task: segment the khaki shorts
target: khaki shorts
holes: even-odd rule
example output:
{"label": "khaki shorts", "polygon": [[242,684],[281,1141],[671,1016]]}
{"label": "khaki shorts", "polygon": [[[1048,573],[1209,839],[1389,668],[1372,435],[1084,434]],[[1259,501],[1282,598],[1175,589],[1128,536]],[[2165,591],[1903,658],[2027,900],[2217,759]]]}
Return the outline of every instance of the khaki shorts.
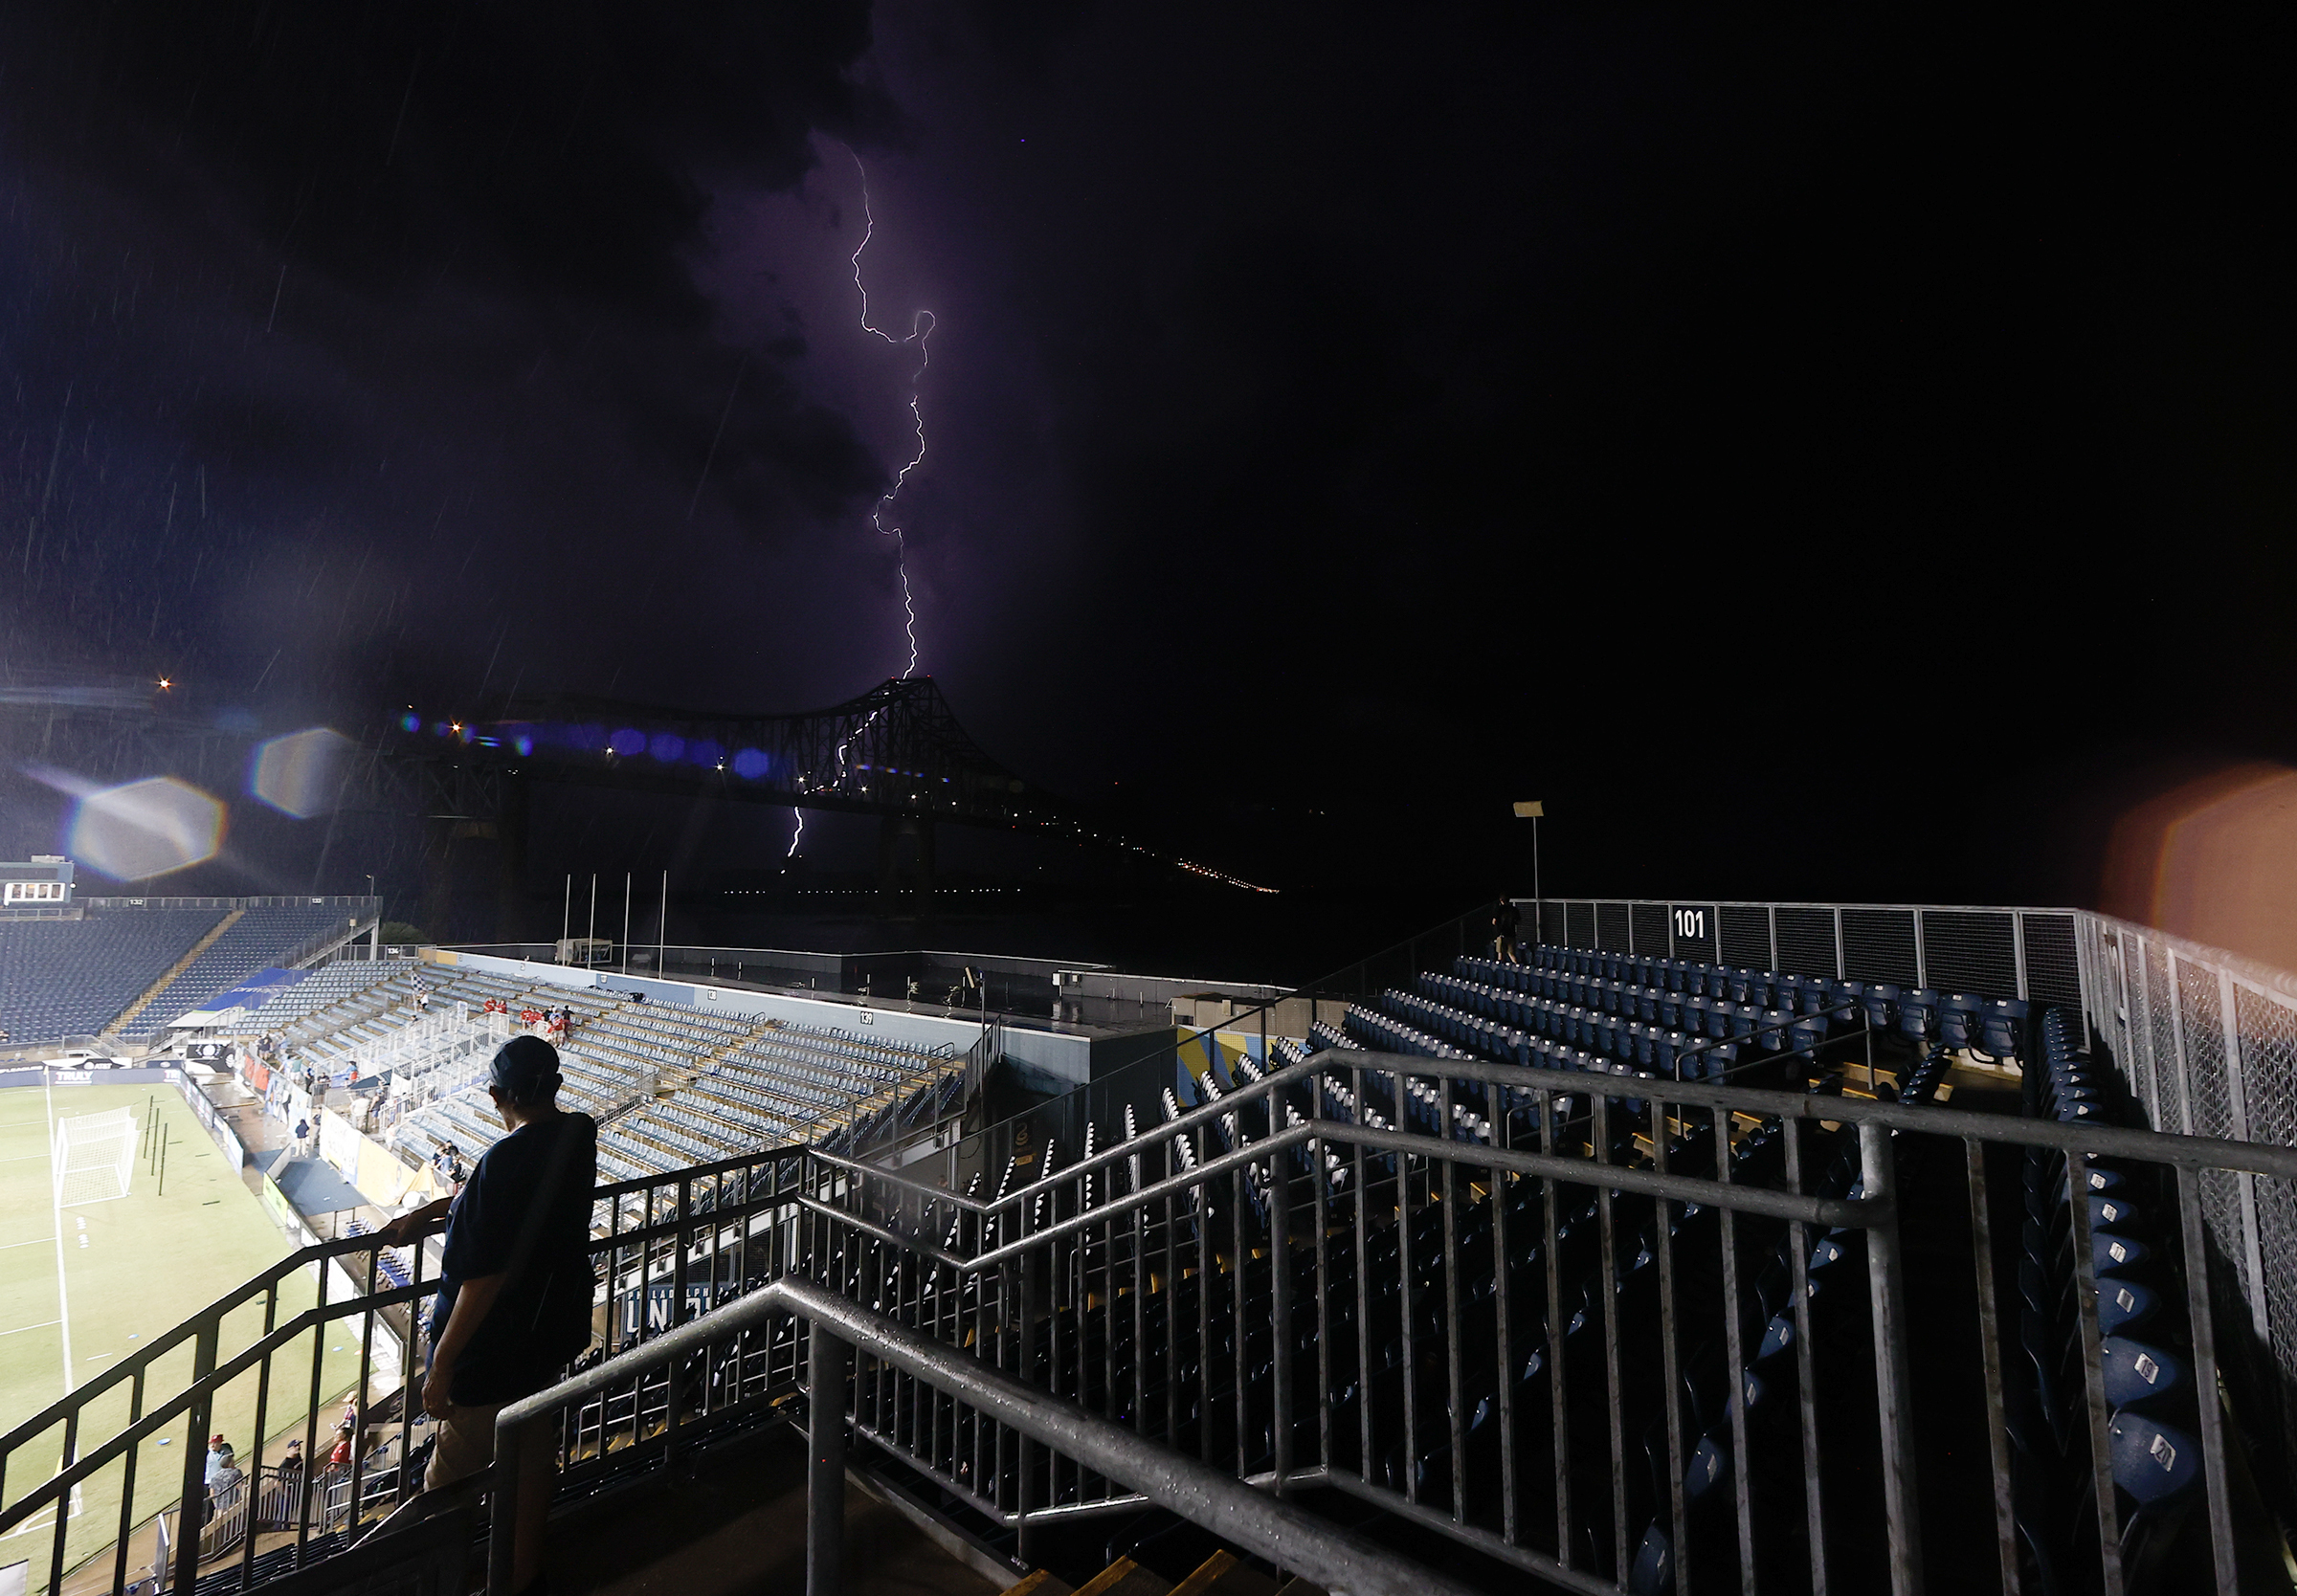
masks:
{"label": "khaki shorts", "polygon": [[496,1421],[504,1404],[486,1406],[452,1406],[446,1418],[435,1424],[434,1449],[425,1472],[424,1483],[426,1490],[436,1490],[481,1472],[495,1461]]}

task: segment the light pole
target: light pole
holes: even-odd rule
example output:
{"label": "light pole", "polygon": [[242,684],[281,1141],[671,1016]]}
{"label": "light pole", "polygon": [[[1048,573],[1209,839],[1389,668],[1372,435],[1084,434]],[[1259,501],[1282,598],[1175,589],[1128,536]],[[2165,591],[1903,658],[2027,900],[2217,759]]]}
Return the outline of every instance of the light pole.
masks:
{"label": "light pole", "polygon": [[1544,802],[1534,801],[1518,801],[1513,804],[1513,814],[1519,818],[1528,818],[1532,823],[1532,845],[1534,871],[1534,947],[1544,943],[1544,900],[1541,891],[1537,822],[1544,814]]}
{"label": "light pole", "polygon": [[376,876],[370,873],[365,873],[369,884],[369,898],[375,900],[374,907],[375,918],[370,927],[369,958],[371,962],[380,958],[380,930],[382,907],[376,886]]}

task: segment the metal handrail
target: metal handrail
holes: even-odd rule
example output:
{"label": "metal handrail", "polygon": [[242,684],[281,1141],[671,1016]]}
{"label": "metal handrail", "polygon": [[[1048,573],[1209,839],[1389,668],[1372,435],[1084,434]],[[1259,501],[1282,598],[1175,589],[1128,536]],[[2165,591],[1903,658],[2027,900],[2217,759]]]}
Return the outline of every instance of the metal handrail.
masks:
{"label": "metal handrail", "polygon": [[[1726,1232],[1733,1215],[1782,1218],[1803,1241],[1780,1255],[1795,1270],[1795,1357],[1809,1344],[1805,1258],[1813,1228],[1840,1225],[1863,1232],[1878,1269],[1873,1281],[1874,1332],[1892,1356],[1878,1362],[1878,1400],[1902,1434],[1906,1372],[1889,1366],[1904,1353],[1903,1289],[1885,1279],[1899,1218],[1888,1180],[1892,1131],[1966,1144],[1974,1193],[1984,1191],[1982,1143],[2089,1153],[2168,1166],[2176,1172],[2175,1223],[2197,1275],[2188,1305],[2196,1348],[2212,1345],[2197,1180],[2210,1171],[2238,1171],[2297,1181],[2297,1149],[2197,1137],[2172,1136],[2089,1123],[2064,1123],[1863,1098],[1829,1097],[1709,1082],[1578,1072],[1339,1049],[1279,1070],[1190,1112],[993,1200],[979,1201],[859,1162],[795,1146],[747,1154],[680,1172],[601,1186],[596,1195],[615,1208],[614,1232],[597,1239],[593,1251],[607,1257],[610,1304],[634,1295],[643,1309],[650,1292],[671,1292],[670,1329],[650,1338],[644,1311],[636,1334],[642,1345],[579,1379],[610,1385],[633,1368],[673,1363],[669,1384],[657,1408],[652,1394],[632,1407],[661,1414],[670,1430],[688,1437],[678,1350],[713,1341],[753,1321],[724,1317],[765,1292],[800,1284],[776,1277],[793,1270],[830,1282],[807,1288],[834,1299],[850,1273],[855,1289],[863,1288],[855,1244],[883,1249],[879,1259],[904,1271],[914,1293],[917,1270],[953,1270],[979,1299],[934,1306],[931,1323],[922,1318],[922,1297],[895,1298],[903,1314],[918,1306],[919,1325],[905,1331],[941,1355],[957,1356],[950,1340],[973,1330],[978,1347],[994,1341],[1010,1370],[1009,1348],[1025,1359],[1016,1386],[1039,1404],[1068,1400],[1058,1382],[1067,1377],[1048,1364],[1043,1387],[1026,1385],[1036,1355],[1010,1339],[1016,1327],[1047,1323],[1045,1292],[1051,1288],[1113,1329],[1115,1311],[1138,1317],[1138,1292],[1112,1310],[1113,1287],[1087,1309],[1083,1294],[1095,1276],[1107,1285],[1118,1253],[1135,1269],[1155,1264],[1142,1250],[1145,1231],[1153,1233],[1148,1245],[1163,1251],[1166,1276],[1189,1268],[1241,1303],[1247,1271],[1271,1284],[1282,1278],[1287,1250],[1320,1246],[1272,1222],[1260,1233],[1242,1201],[1246,1181],[1267,1195],[1271,1212],[1290,1212],[1305,1188],[1327,1202],[1324,1164],[1332,1153],[1355,1158],[1349,1192],[1364,1190],[1366,1158],[1393,1158],[1397,1208],[1441,1214],[1446,1248],[1453,1246],[1458,1205],[1449,1199],[1455,1175],[1471,1182],[1505,1174],[1528,1180],[1534,1188],[1591,1190],[1605,1207],[1603,1255],[1611,1260],[1609,1204],[1614,1197],[1633,1196],[1684,1209],[1688,1204],[1722,1211]],[[1702,1113],[1713,1116],[1718,1142],[1732,1112],[1789,1124],[1825,1121],[1853,1128],[1868,1184],[1861,1196],[1835,1199],[1813,1192],[1789,1163],[1790,1190],[1668,1171],[1663,1136],[1651,1167],[1556,1152],[1548,1136],[1557,1105],[1571,1098],[1570,1124],[1592,1128],[1600,1146],[1605,1114],[1639,1097],[1652,1103],[1653,1121]],[[29,1494],[29,1499],[0,1518],[2,1530],[68,1495],[71,1486],[127,1450],[135,1437],[197,1408],[204,1396],[267,1357],[302,1327],[409,1300],[425,1291],[419,1263],[413,1285],[322,1304],[218,1368],[212,1325],[231,1307],[256,1298],[293,1268],[375,1248],[369,1235],[305,1248],[80,1390],[0,1440],[0,1455],[72,1416],[66,1408],[144,1371],[152,1359],[198,1335],[203,1341],[202,1374],[180,1399],[163,1402],[147,1419]],[[1176,1168],[1171,1154],[1185,1139],[1207,1143],[1247,1106],[1266,1102],[1277,1120],[1276,1097],[1321,1077],[1354,1077],[1358,1094],[1373,1076],[1394,1080],[1436,1083],[1446,1128],[1455,1106],[1483,1111],[1502,1091],[1540,1103],[1541,1142],[1513,1145],[1494,1126],[1483,1140],[1404,1129],[1389,1130],[1328,1115],[1321,1091],[1309,1092],[1310,1118]],[[1374,1419],[1361,1408],[1366,1447],[1351,1474],[1345,1459],[1335,1461],[1328,1414],[1318,1465],[1306,1471],[1289,1468],[1283,1430],[1276,1441],[1279,1486],[1310,1479],[1357,1495],[1431,1530],[1584,1590],[1590,1573],[1530,1551],[1511,1523],[1498,1533],[1467,1523],[1464,1511],[1375,1484],[1368,1475]],[[1019,1222],[996,1231],[996,1246],[983,1248],[984,1231],[974,1230],[970,1256],[938,1244],[939,1230],[912,1236],[872,1220],[875,1198],[933,1205],[937,1225],[962,1212]],[[2214,1542],[2230,1546],[2223,1478],[2224,1441],[2213,1403],[2198,1414]],[[1017,1507],[991,1501],[990,1509],[1021,1525],[1073,1511],[1107,1510],[1108,1499],[1056,1505],[1031,1502],[1025,1473]],[[1913,1492],[1905,1478],[1888,1483],[1894,1551],[1916,1548]],[[1288,1351],[1278,1358],[1275,1380],[1315,1382],[1333,1401],[1348,1369],[1319,1369],[1305,1352],[1296,1372]],[[774,1281],[713,1314],[692,1319],[691,1286],[708,1280],[703,1305],[721,1298],[729,1260],[736,1291],[761,1276]],[[2076,1242],[2074,1256],[2082,1302],[2092,1297],[2086,1210],[2071,1193]],[[1734,1323],[1745,1287],[1733,1275],[1725,1290],[1734,1318],[1726,1327],[1733,1388],[1749,1359]],[[2084,1380],[2095,1393],[2099,1348],[2094,1316],[2085,1324]],[[1990,1293],[1992,1243],[1981,1214],[1974,1222],[1982,1292]],[[1191,1219],[1183,1236],[1172,1219],[1208,1196],[1222,1208],[1215,1220],[1208,1208],[1201,1235]],[[1045,1441],[1062,1461],[1117,1478],[1127,1477],[1055,1442]],[[1154,1153],[1163,1168],[1154,1179],[1145,1167],[1127,1183],[1114,1176],[1119,1164]],[[1243,1365],[1226,1352],[1231,1368],[1203,1376],[1209,1395],[1233,1373],[1241,1401]],[[1327,1303],[1297,1305],[1280,1292],[1273,1299],[1280,1323],[1288,1312],[1324,1314]],[[1988,1396],[1998,1431],[2002,1385],[1999,1367],[1989,1367]],[[2196,1357],[2196,1388],[2215,1392],[2215,1364]],[[1680,1490],[1682,1436],[1670,1432],[1667,1468]],[[1682,1548],[1685,1521],[1680,1496],[1664,1520]],[[711,1205],[732,1193],[709,1185],[724,1176],[750,1176],[720,1209]],[[982,1406],[985,1417],[1025,1438],[1037,1432]],[[1892,1565],[1904,1588],[1913,1589],[1919,1570],[1909,1560]],[[1322,1145],[1304,1176],[1291,1156],[1296,1150]],[[932,1385],[935,1378],[886,1358],[886,1365]],[[625,1201],[647,1193],[642,1214],[631,1205],[631,1227],[623,1230]],[[1457,1381],[1460,1356],[1456,1328],[1445,1357]],[[2063,1183],[2084,1161],[2068,1157],[2051,1178]],[[1978,1321],[1981,1337],[1994,1336],[1993,1308],[1986,1306]],[[762,1248],[766,1268],[748,1268],[749,1245]],[[1360,1250],[1368,1218],[1360,1207],[1353,1219]],[[1402,1329],[1408,1367],[1415,1334],[1407,1320]],[[828,1223],[783,1223],[801,1210]],[[1658,1260],[1663,1291],[1669,1250],[1661,1247]],[[1404,1439],[1420,1444],[1407,1409]],[[1745,1456],[1745,1435],[1733,1433],[1734,1456]],[[1882,1458],[1887,1471],[1901,1455],[1895,1445]],[[1552,1367],[1561,1381],[1562,1347],[1553,1348]],[[1238,1489],[1237,1470],[1213,1473]],[[1743,1431],[1746,1415],[1733,1412],[1728,1427]],[[1997,1482],[2008,1477],[1999,1456],[1993,1472]],[[1454,1408],[1454,1455],[1462,1416]],[[793,1186],[787,1176],[792,1162],[803,1175]],[[1032,1221],[1038,1202],[1047,1203],[1042,1222]],[[1270,1411],[1289,1411],[1279,1393]],[[1105,1174],[1107,1183],[1089,1188],[1083,1184]],[[1581,1361],[1573,1366],[1590,1374],[1601,1372]],[[705,1399],[704,1408],[714,1420],[719,1408]],[[1164,1209],[1161,1229],[1149,1209]],[[1744,1474],[1733,1480],[1744,1498]],[[1266,1243],[1267,1260],[1252,1250]],[[2100,1489],[2109,1504],[2111,1481]]]}
{"label": "metal handrail", "polygon": [[[1131,1142],[1117,1142],[1059,1168],[1060,1179],[1109,1169],[1141,1152],[1143,1143],[1187,1135],[1330,1069],[1361,1068],[1384,1074],[1613,1098],[1663,1096],[1666,1101],[1789,1119],[1875,1124],[1888,1128],[2147,1160],[2195,1168],[2230,1169],[2297,1181],[2297,1147],[2132,1130],[2106,1125],[2006,1118],[1941,1107],[1667,1078],[1584,1074],[1467,1059],[1446,1059],[1334,1048],[1277,1071],[1146,1130]],[[1034,1202],[1038,1182],[1017,1186],[1001,1197],[973,1197],[861,1161],[810,1148],[812,1161],[911,1191],[946,1208],[989,1218]],[[1310,1138],[1289,1131],[1249,1144],[1261,1152]],[[1176,1188],[1203,1179],[1201,1170],[1166,1184]],[[941,1261],[970,1265],[980,1260],[948,1257]]]}
{"label": "metal handrail", "polygon": [[[63,1574],[69,1516],[59,1508],[110,1467],[125,1469],[115,1582],[124,1583],[136,1461],[141,1444],[174,1428],[185,1441],[183,1496],[197,1496],[201,1451],[215,1400],[234,1380],[254,1375],[259,1381],[256,1423],[258,1439],[270,1435],[263,1417],[275,1362],[300,1336],[312,1336],[312,1361],[303,1424],[305,1444],[316,1449],[325,1325],[362,1319],[357,1402],[364,1411],[373,1367],[375,1315],[387,1309],[413,1309],[438,1286],[424,1271],[425,1252],[414,1248],[413,1278],[402,1286],[383,1283],[378,1237],[366,1233],[301,1246],[0,1435],[0,1485],[23,1450],[45,1435],[62,1434],[62,1456],[44,1477],[0,1499],[0,1533],[8,1533],[47,1508],[59,1507],[48,1563],[52,1587]],[[692,1236],[737,1228],[745,1237],[775,1209],[790,1210],[795,1196],[773,1176],[763,1188],[747,1178],[740,1199],[721,1206],[696,1198],[725,1197],[724,1179],[775,1171],[804,1148],[770,1148],[660,1177],[602,1185],[594,1195],[613,1208],[611,1230],[591,1242],[591,1256],[604,1262],[611,1292],[618,1268],[638,1264],[641,1293],[656,1273],[678,1285],[683,1302]],[[82,1446],[82,1418],[106,1396],[131,1404],[127,1422],[100,1441]],[[283,1282],[302,1269],[316,1269],[322,1285],[315,1305],[282,1318],[279,1297]],[[158,1361],[189,1348],[193,1364],[190,1381],[172,1390],[147,1392],[147,1377]],[[246,1346],[226,1354],[221,1345],[226,1318],[260,1310],[263,1328]],[[367,1254],[365,1283],[330,1299],[328,1290],[346,1254]],[[200,1558],[201,1538],[186,1535],[174,1549],[178,1581],[188,1582]],[[649,1197],[646,1225],[623,1229],[624,1205],[641,1193],[667,1193],[658,1206]],[[413,1414],[404,1402],[395,1428],[404,1446]],[[719,1284],[718,1251],[713,1240],[709,1279]],[[650,1327],[641,1321],[635,1338],[645,1340]],[[667,1243],[676,1256],[657,1259]],[[746,1253],[727,1253],[746,1266]]]}
{"label": "metal handrail", "polygon": [[[498,1503],[516,1501],[523,1428],[783,1314],[811,1325],[810,1384],[816,1413],[809,1476],[808,1596],[837,1596],[835,1538],[843,1509],[844,1353],[857,1348],[1031,1439],[1138,1491],[1148,1501],[1343,1596],[1475,1596],[1470,1587],[1170,1448],[1146,1440],[1068,1400],[1053,1396],[817,1285],[785,1278],[604,1363],[503,1408],[497,1419],[493,1493]],[[514,1537],[499,1532],[490,1538],[487,1590],[510,1592]],[[834,1406],[836,1424],[823,1423]]]}

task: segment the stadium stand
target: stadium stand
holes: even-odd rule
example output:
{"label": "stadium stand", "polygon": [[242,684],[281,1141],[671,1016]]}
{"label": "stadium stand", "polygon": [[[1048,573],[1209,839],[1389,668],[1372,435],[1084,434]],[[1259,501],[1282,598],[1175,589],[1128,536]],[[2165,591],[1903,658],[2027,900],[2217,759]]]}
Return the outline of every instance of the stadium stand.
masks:
{"label": "stadium stand", "polygon": [[[561,1047],[564,1101],[600,1119],[599,1160],[602,1179],[635,1179],[773,1145],[810,1142],[860,1118],[873,1133],[931,1119],[928,1109],[953,1105],[951,1080],[962,1081],[954,1051],[909,1048],[776,1021],[737,1019],[659,1001],[640,1003],[547,986],[533,988],[483,972],[455,972],[434,988],[433,1003],[502,1001],[513,1014],[563,1006],[571,1011],[571,1031]],[[502,1134],[475,1080],[409,1114],[391,1133],[394,1146],[427,1162],[451,1142],[468,1161]]]}
{"label": "stadium stand", "polygon": [[[1720,1339],[1691,1351],[1681,1373],[1683,1473],[1672,1479],[1661,1385],[1625,1383],[1610,1414],[1603,1382],[1581,1380],[1550,1406],[1547,1372],[1558,1357],[1580,1371],[1604,1366],[1609,1324],[1619,1366],[1657,1367],[1662,1355],[1658,1257],[1714,1255],[1721,1211],[1693,1205],[1663,1220],[1659,1206],[1617,1194],[1607,1216],[1590,1187],[1563,1187],[1554,1204],[1531,1182],[1420,1207],[1393,1156],[1349,1164],[1302,1145],[1289,1158],[1304,1186],[1321,1165],[1328,1196],[1323,1232],[1344,1236],[1357,1203],[1409,1219],[1376,1230],[1367,1253],[1294,1241],[1289,1322],[1304,1328],[1294,1356],[1370,1378],[1335,1377],[1328,1416],[1336,1460],[1413,1500],[1453,1501],[1455,1457],[1468,1523],[1500,1529],[1500,1411],[1538,1419],[1517,1430],[1513,1470],[1529,1501],[1553,1489],[1554,1426],[1619,1429],[1626,1463],[1582,1452],[1565,1493],[1587,1512],[1582,1563],[1651,1596],[1671,1588],[1680,1554],[1734,1562],[1734,1457],[1773,1452],[1799,1402],[1797,1296],[1822,1363],[1840,1383],[1866,1339],[1863,1233],[1832,1227],[1799,1261],[1789,1230],[1743,1257],[1738,1393]],[[2032,1052],[2027,1005],[1541,946],[1525,965],[1463,956],[1315,1029],[1306,1043],[1272,1042],[1270,1064],[1313,1063],[1340,1048],[1612,1076],[1725,1081],[1929,1105],[1953,1063],[2013,1061]],[[1599,1121],[1590,1094],[1555,1098],[1545,1125],[1530,1093],[1449,1097],[1425,1080],[1326,1067],[1308,1088],[1218,1113],[1199,1139],[1087,1123],[1082,1151],[1132,1142],[1154,1164],[1187,1171],[1313,1119],[1501,1145],[1776,1189],[1789,1186],[1779,1121],[1745,1123],[1722,1149],[1711,1122],[1656,1121],[1642,1098],[1612,1097]],[[1273,1467],[1277,1396],[1264,1341],[1228,1411],[1199,1407],[1170,1434],[1179,1451],[1237,1457],[1241,1474]],[[2085,1476],[2063,1438],[2076,1419],[2060,1377],[2029,1472],[2027,1529],[2041,1545],[2068,1545]],[[1216,1346],[1264,1332],[1275,1311],[1269,1297],[1181,1281],[1150,1294],[1146,1321],[1197,1323]],[[1765,1548],[1763,1589],[1809,1558],[1800,1477],[1748,1481],[1751,1528]],[[1200,1236],[1243,1227],[1242,1246],[1271,1247],[1271,1187],[1255,1164],[1226,1201],[1220,1184],[1198,1189],[1185,1222]],[[1812,1192],[1854,1201],[1864,1193],[1859,1140],[1849,1127],[1819,1123],[1797,1151]],[[1259,1062],[1214,1053],[1212,1066],[1160,1093],[1164,1122],[1224,1105],[1266,1077]],[[1683,1322],[1728,1318],[1722,1279],[1680,1263],[1673,1312]],[[1016,1153],[999,1172],[998,1194],[1051,1181],[1064,1155],[1050,1145],[1034,1170]],[[2155,1428],[2116,1451],[2116,1479],[2176,1496],[2176,1485],[2133,1473]],[[2063,1368],[2069,1329],[2062,1312],[2034,1345],[2034,1369]],[[1154,1388],[1171,1370],[1129,1365],[1117,1347],[1109,1389]],[[1326,1395],[1293,1389],[1291,1422],[1305,1436]],[[2063,1302],[2071,1283],[2063,1256],[2031,1301]],[[2123,1355],[2130,1382],[2174,1362],[2142,1347]],[[1927,1267],[1949,1278],[1972,1265],[1949,1238]],[[1666,1507],[1681,1489],[1687,1546],[1675,1546]],[[2042,1016],[2055,1059],[2064,1056],[2065,1014]],[[1237,1410],[1273,1415],[1257,1433],[1239,1431]],[[1622,1528],[1629,1561],[1613,1569],[1606,1550]],[[1596,1235],[1613,1227],[1611,1279]],[[1347,1338],[1320,1348],[1320,1319]],[[1551,1527],[1541,1549],[1569,1550]],[[1044,1223],[1041,1198],[1023,1233]]]}
{"label": "stadium stand", "polygon": [[205,949],[121,1031],[124,1041],[148,1042],[173,1020],[266,967],[290,963],[298,953],[332,930],[348,930],[344,911],[331,907],[257,906],[246,909]]}
{"label": "stadium stand", "polygon": [[99,1031],[147,990],[226,917],[222,909],[148,908],[93,911],[80,920],[0,920],[0,1029],[18,1044]]}
{"label": "stadium stand", "polygon": [[413,966],[411,961],[388,960],[371,962],[345,961],[329,964],[308,972],[301,982],[274,989],[260,1008],[246,1010],[242,1018],[247,1026],[265,1031],[284,1030],[321,1011],[404,973]]}
{"label": "stadium stand", "polygon": [[[1259,1055],[1207,1031],[1148,1061],[1161,1078],[1134,1103],[1081,1092],[1054,1140],[984,1133],[916,1177],[842,1159],[953,1109],[967,1085],[957,1057],[847,1034],[433,966],[375,971],[293,1028],[310,1057],[350,1057],[407,1027],[418,988],[441,1005],[573,1008],[564,1099],[601,1118],[600,1176],[649,1230],[695,1196],[694,1166],[773,1149],[736,1183],[757,1222],[601,1248],[604,1340],[583,1367],[787,1273],[977,1360],[1119,1426],[1131,1438],[1245,1477],[1337,1491],[1364,1532],[1456,1572],[1461,1547],[1498,1560],[1477,1583],[1513,1591],[1543,1570],[1566,1586],[1660,1596],[1685,1588],[1917,1590],[1884,1459],[1897,1423],[1923,1497],[1931,1589],[1996,1587],[2030,1593],[2237,1588],[2205,1505],[2264,1518],[2203,1478],[2219,1423],[2205,1270],[2241,1289],[2229,1264],[2188,1250],[2200,1213],[2180,1187],[2226,1146],[2153,1136],[2091,1008],[1540,945],[1521,964],[1462,956],[1416,971]],[[836,1412],[939,1488],[998,1549],[1029,1512],[1090,1522],[1110,1575],[1157,1530],[1094,1469],[1019,1445],[978,1411],[865,1363]],[[663,1366],[573,1414],[569,1454],[608,1465],[613,1438],[790,1411],[806,1390],[798,1328],[764,1318],[709,1344],[684,1337]],[[418,1107],[394,1133],[411,1157],[454,1142],[468,1162],[501,1133],[468,1087]],[[1886,1418],[1893,1341],[1919,1361],[1918,1411]],[[2127,1157],[2049,1138],[2123,1126]],[[1956,1079],[1986,1114],[1946,1111]],[[390,1256],[380,1272],[399,1285],[413,1259]]]}

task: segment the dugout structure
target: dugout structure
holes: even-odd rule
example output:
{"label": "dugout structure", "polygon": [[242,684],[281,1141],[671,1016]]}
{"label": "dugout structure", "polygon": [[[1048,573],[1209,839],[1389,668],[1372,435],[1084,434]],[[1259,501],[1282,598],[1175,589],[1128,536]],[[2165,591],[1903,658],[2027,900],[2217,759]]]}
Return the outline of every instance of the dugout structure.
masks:
{"label": "dugout structure", "polygon": [[58,1119],[51,1161],[57,1207],[67,1208],[125,1197],[128,1192],[139,1132],[133,1109],[123,1108],[100,1113]]}

